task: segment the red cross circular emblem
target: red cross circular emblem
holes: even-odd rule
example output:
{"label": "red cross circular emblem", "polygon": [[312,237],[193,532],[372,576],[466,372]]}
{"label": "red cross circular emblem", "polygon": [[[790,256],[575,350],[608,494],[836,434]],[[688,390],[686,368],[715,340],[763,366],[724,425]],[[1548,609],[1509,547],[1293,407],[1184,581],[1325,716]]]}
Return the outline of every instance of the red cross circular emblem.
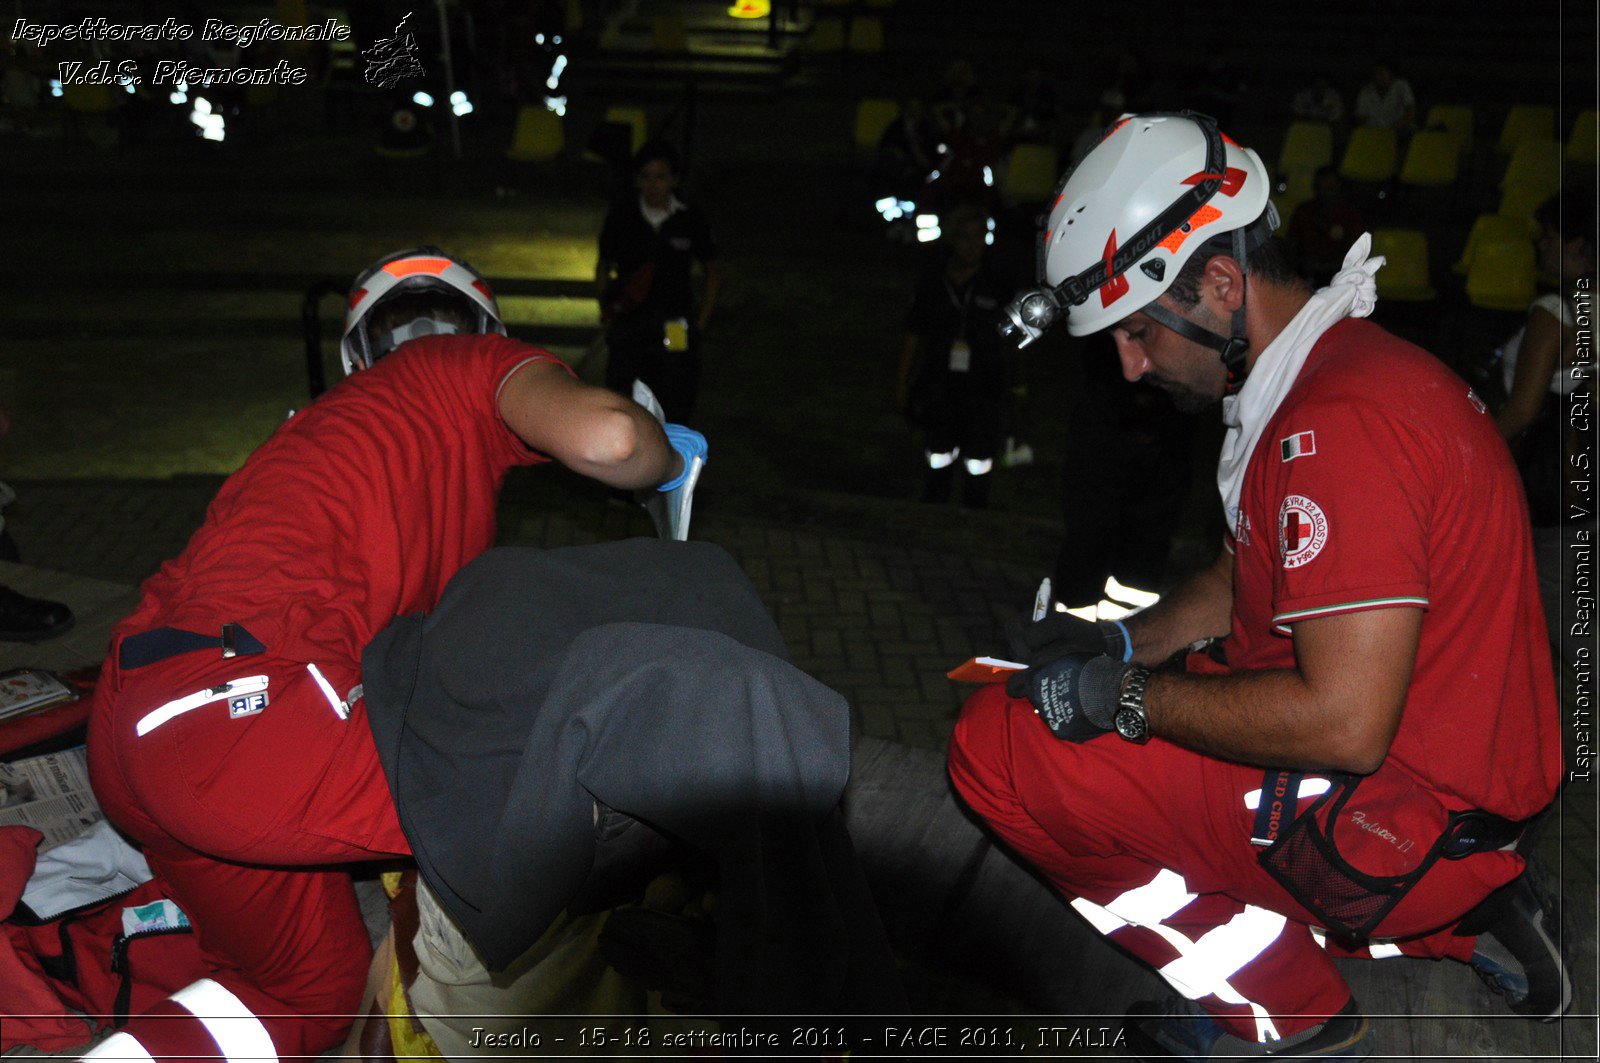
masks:
{"label": "red cross circular emblem", "polygon": [[1279,544],[1284,568],[1295,568],[1305,564],[1317,556],[1326,544],[1328,537],[1328,521],[1322,509],[1311,499],[1298,495],[1287,495],[1280,506],[1279,527]]}

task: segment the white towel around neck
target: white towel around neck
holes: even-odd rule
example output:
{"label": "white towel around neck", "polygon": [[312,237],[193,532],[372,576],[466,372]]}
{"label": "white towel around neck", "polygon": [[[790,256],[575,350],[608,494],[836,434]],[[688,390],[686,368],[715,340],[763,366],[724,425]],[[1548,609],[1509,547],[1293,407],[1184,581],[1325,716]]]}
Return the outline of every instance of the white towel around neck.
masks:
{"label": "white towel around neck", "polygon": [[1245,470],[1261,434],[1296,380],[1312,347],[1328,328],[1347,317],[1367,317],[1377,304],[1374,276],[1386,261],[1382,256],[1369,258],[1371,235],[1365,232],[1348,250],[1341,269],[1327,287],[1320,289],[1261,353],[1239,393],[1223,399],[1223,420],[1227,428],[1218,468],[1218,484],[1230,532],[1237,528],[1239,503]]}

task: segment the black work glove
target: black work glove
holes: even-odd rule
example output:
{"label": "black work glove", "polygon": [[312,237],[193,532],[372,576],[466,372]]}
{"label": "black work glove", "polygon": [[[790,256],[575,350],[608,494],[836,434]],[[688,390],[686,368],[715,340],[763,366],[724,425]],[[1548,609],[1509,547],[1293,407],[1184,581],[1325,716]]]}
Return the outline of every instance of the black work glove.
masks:
{"label": "black work glove", "polygon": [[1013,620],[1006,627],[1006,635],[1015,660],[1036,668],[1069,654],[1107,655],[1125,662],[1131,660],[1130,643],[1126,626],[1115,620],[1088,621],[1064,612],[1053,612],[1038,621]]}
{"label": "black work glove", "polygon": [[1012,675],[1007,682],[1007,693],[1014,697],[1027,697],[1056,738],[1077,743],[1088,741],[1113,728],[1127,664],[1105,655],[1068,654],[1040,667],[1030,668]]}

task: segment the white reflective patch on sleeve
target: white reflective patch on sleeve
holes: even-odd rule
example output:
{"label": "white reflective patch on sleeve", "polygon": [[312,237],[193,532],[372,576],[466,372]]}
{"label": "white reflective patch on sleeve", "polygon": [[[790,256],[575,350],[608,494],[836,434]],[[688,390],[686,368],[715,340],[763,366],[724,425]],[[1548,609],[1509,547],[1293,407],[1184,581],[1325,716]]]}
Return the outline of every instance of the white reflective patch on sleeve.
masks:
{"label": "white reflective patch on sleeve", "polygon": [[189,1011],[203,1024],[220,1049],[228,1063],[241,1063],[245,1060],[259,1060],[277,1063],[278,1057],[270,1036],[262,1023],[233,993],[212,979],[202,979],[181,990],[171,998]]}
{"label": "white reflective patch on sleeve", "polygon": [[154,1063],[153,1057],[133,1036],[124,1032],[117,1032],[79,1058],[83,1060],[124,1060],[136,1063]]}

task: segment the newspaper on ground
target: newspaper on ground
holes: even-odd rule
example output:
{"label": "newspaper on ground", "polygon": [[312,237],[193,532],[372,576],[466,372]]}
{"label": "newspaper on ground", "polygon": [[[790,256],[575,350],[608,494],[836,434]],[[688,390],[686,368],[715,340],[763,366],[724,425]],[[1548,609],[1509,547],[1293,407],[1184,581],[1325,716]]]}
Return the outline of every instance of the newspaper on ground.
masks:
{"label": "newspaper on ground", "polygon": [[45,837],[40,852],[74,839],[105,817],[90,789],[85,746],[78,747],[8,763],[0,763],[0,826],[22,825],[37,828]]}

